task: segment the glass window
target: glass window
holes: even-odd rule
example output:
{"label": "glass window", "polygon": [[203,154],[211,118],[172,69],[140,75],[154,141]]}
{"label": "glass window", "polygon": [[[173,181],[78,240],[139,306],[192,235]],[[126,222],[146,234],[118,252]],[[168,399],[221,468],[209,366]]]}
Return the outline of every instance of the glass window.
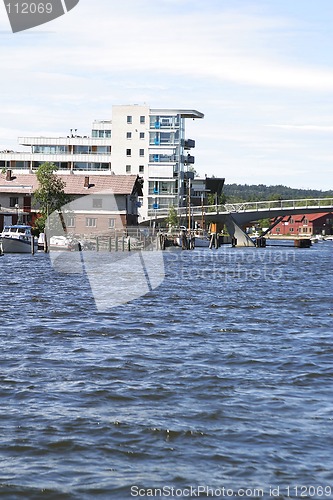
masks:
{"label": "glass window", "polygon": [[90,153],[90,149],[89,146],[74,146],[74,154],[86,154]]}
{"label": "glass window", "polygon": [[139,172],[142,173],[144,172],[144,165],[139,165]]}
{"label": "glass window", "polygon": [[68,216],[66,222],[67,227],[75,227],[75,217],[73,216]]}
{"label": "glass window", "polygon": [[145,133],[144,132],[140,132],[140,139],[144,139],[145,137]]}
{"label": "glass window", "polygon": [[115,228],[115,218],[109,218],[109,227],[110,229]]}
{"label": "glass window", "polygon": [[97,219],[95,218],[87,217],[86,220],[86,227],[97,227]]}
{"label": "glass window", "polygon": [[129,139],[133,138],[132,137],[132,133],[131,132],[127,132],[126,134],[126,138]]}
{"label": "glass window", "polygon": [[126,156],[131,156],[131,149],[126,149]]}
{"label": "glass window", "polygon": [[99,154],[107,154],[111,152],[111,147],[109,146],[97,146],[96,149],[96,153]]}
{"label": "glass window", "polygon": [[145,122],[145,116],[140,116],[140,124],[144,124]]}
{"label": "glass window", "polygon": [[127,118],[127,122],[128,124],[132,124],[132,116],[129,116],[128,114]]}
{"label": "glass window", "polygon": [[144,149],[140,149],[139,152],[139,154],[141,157],[144,156]]}
{"label": "glass window", "polygon": [[17,205],[18,205],[18,197],[10,197],[10,207],[13,208]]}
{"label": "glass window", "polygon": [[130,173],[131,171],[131,165],[126,165],[126,173]]}
{"label": "glass window", "polygon": [[103,202],[102,204],[102,199],[100,198],[93,198],[93,208],[102,208]]}

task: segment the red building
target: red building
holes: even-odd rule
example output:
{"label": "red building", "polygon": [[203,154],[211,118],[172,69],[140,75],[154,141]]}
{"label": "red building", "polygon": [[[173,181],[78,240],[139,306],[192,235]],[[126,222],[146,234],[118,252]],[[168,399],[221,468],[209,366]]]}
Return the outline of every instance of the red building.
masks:
{"label": "red building", "polygon": [[[317,213],[285,216],[270,232],[271,235],[291,236],[296,235],[300,236],[325,235],[333,235],[333,215],[332,211],[327,213]],[[271,225],[278,219],[276,218],[271,220]]]}

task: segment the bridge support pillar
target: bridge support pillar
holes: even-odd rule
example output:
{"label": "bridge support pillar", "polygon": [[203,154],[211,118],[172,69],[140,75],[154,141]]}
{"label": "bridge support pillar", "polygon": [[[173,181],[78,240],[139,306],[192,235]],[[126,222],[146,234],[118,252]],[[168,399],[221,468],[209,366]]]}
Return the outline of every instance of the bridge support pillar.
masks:
{"label": "bridge support pillar", "polygon": [[255,247],[254,243],[251,239],[238,225],[230,213],[226,217],[225,223],[228,231],[229,235],[236,240],[236,242],[235,246],[240,247]]}

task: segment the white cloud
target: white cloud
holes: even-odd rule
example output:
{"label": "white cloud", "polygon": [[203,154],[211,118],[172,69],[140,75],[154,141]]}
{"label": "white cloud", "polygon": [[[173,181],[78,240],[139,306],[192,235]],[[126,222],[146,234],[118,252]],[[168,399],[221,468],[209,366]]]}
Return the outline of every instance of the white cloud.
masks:
{"label": "white cloud", "polygon": [[[275,4],[268,2],[265,8],[253,1],[236,2],[215,0],[162,0],[158,2],[127,0],[113,4],[108,0],[80,0],[79,5],[68,14],[43,27],[20,34],[0,34],[0,63],[6,74],[1,83],[2,128],[0,132],[0,148],[7,146],[10,135],[15,143],[17,135],[48,135],[63,134],[73,126],[87,133],[94,118],[111,118],[111,106],[115,104],[148,102],[152,107],[186,107],[195,108],[205,113],[205,119],[188,124],[189,135],[196,140],[197,169],[217,174],[223,169],[231,179],[236,176],[247,178],[250,171],[257,171],[262,183],[279,176],[297,179],[294,168],[296,163],[302,166],[302,180],[307,177],[313,183],[313,156],[318,158],[316,173],[325,172],[325,188],[333,177],[326,168],[333,151],[328,139],[332,131],[332,109],[333,71],[331,63],[329,36],[299,10],[298,18],[291,19],[283,9],[284,0]],[[5,16],[0,22],[0,28],[9,29]]]}
{"label": "white cloud", "polygon": [[333,133],[333,125],[329,126],[323,125],[314,125],[306,124],[302,125],[284,124],[274,124],[272,125],[268,125],[268,128],[269,127],[286,130],[297,131],[325,133]]}

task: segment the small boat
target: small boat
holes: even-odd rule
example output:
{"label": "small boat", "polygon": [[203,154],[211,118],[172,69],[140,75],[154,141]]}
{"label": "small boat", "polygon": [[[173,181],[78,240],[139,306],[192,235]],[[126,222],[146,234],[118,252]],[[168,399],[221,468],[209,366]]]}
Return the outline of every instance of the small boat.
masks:
{"label": "small boat", "polygon": [[211,240],[210,236],[207,232],[200,229],[198,230],[196,230],[194,234],[194,247],[197,248],[204,247],[208,248],[210,246],[210,242]]}
{"label": "small boat", "polygon": [[37,243],[34,238],[31,231],[31,226],[18,224],[14,225],[5,226],[0,236],[0,241],[2,253],[31,253],[32,250],[31,245],[33,238],[35,249],[34,247],[34,251],[37,247]]}
{"label": "small boat", "polygon": [[210,237],[207,235],[195,235],[194,238],[194,247],[197,248],[203,247],[208,248],[210,244]]}
{"label": "small boat", "polygon": [[75,246],[75,245],[72,239],[66,236],[58,235],[56,236],[52,236],[49,241],[49,249],[52,250],[73,250]]}

